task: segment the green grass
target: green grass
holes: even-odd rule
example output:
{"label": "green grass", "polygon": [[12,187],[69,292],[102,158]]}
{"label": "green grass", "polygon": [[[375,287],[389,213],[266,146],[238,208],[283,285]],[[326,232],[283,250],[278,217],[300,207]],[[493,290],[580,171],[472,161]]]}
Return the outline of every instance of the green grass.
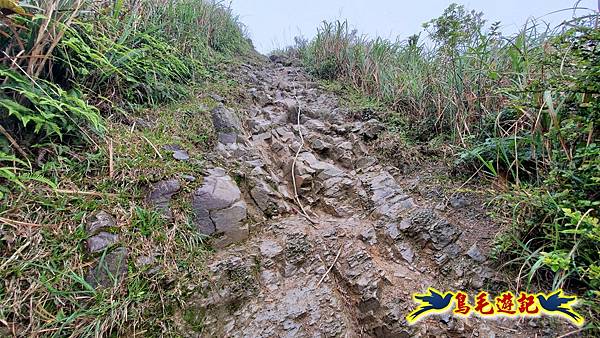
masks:
{"label": "green grass", "polygon": [[[92,4],[78,1],[34,1],[24,8],[27,14],[6,16],[0,29],[0,45],[6,54],[0,55],[0,255],[0,336],[86,337],[91,336],[174,336],[178,331],[177,315],[203,275],[205,258],[211,249],[192,223],[189,196],[201,182],[205,152],[214,146],[215,138],[209,111],[218,104],[203,93],[216,93],[238,103],[240,91],[226,69],[251,52],[243,27],[229,9],[220,3],[201,0],[180,0],[165,2],[150,0],[141,2],[121,1]],[[94,289],[84,280],[89,270],[104,255],[89,255],[86,250],[85,219],[101,209],[117,218],[118,245],[129,249],[128,272],[122,283],[106,289]],[[194,182],[182,181],[182,189],[172,202],[173,220],[162,219],[144,200],[152,182],[181,175],[191,175],[197,178]],[[190,161],[177,161],[162,146],[176,144],[189,152]],[[155,263],[145,267],[138,264],[137,258],[154,256]]]}
{"label": "green grass", "polygon": [[[227,7],[215,2],[199,0],[178,0],[165,3],[155,0],[141,2],[121,1],[93,5],[77,1],[34,2],[25,7],[25,14],[15,14],[7,17],[1,29],[0,42],[4,55],[0,56],[0,78],[2,82],[0,98],[0,117],[2,121],[0,139],[0,152],[9,155],[13,154],[28,165],[18,162],[18,170],[32,172],[36,169],[29,164],[44,149],[41,145],[52,143],[67,144],[72,147],[101,147],[106,133],[106,117],[120,119],[148,106],[162,105],[189,97],[194,91],[189,89],[210,79],[215,66],[234,56],[250,52],[251,48],[245,36],[244,28]],[[5,181],[17,183],[15,175],[9,176],[3,168],[3,180],[0,184],[6,191]]]}
{"label": "green grass", "polygon": [[[132,129],[117,123],[107,125],[107,133],[112,136],[114,150],[114,178],[108,177],[107,154],[101,153],[69,158],[70,148],[56,146],[58,155],[46,162],[42,168],[46,175],[59,183],[58,189],[73,191],[67,193],[55,192],[31,181],[25,185],[28,189],[6,195],[0,210],[0,217],[6,220],[2,228],[5,234],[0,242],[0,252],[7,263],[0,268],[0,275],[3,281],[0,291],[0,319],[15,327],[16,332],[27,335],[42,331],[48,336],[59,337],[65,336],[124,335],[132,334],[132,330],[175,334],[177,328],[173,312],[182,307],[204,272],[204,258],[210,250],[204,239],[191,224],[191,208],[183,202],[201,181],[185,183],[180,197],[173,204],[174,219],[169,223],[143,203],[150,182],[184,173],[201,178],[202,164],[176,161],[160,146],[174,142],[192,149],[208,148],[213,137],[207,127],[208,111],[199,109],[201,102],[192,101],[177,107],[173,105],[147,110],[144,116],[155,121],[156,128],[145,130]],[[127,277],[124,283],[113,288],[95,290],[83,280],[95,258],[86,254],[84,222],[87,216],[99,210],[105,210],[118,218],[119,244],[128,248],[130,257]],[[136,259],[141,256],[155,256],[159,273],[148,275],[149,269],[136,265]],[[142,135],[159,149],[163,159],[159,158]],[[192,159],[202,160],[202,152],[190,152]],[[33,227],[22,226],[11,221],[32,222]],[[95,196],[84,195],[84,191],[93,191]],[[200,100],[208,105],[211,100]],[[203,132],[205,137],[197,140]],[[13,334],[8,330],[2,334]]]}

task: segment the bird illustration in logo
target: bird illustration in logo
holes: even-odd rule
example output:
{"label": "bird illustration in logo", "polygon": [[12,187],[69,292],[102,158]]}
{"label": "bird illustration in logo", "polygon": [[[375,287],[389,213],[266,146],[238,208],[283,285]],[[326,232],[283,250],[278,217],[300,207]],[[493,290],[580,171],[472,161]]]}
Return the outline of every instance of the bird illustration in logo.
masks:
{"label": "bird illustration in logo", "polygon": [[572,303],[574,303],[578,300],[576,296],[565,297],[562,290],[558,290],[546,296],[542,294],[539,294],[536,296],[538,300],[540,305],[547,313],[561,316],[570,320],[574,323],[579,326],[583,325],[584,318],[572,309]]}
{"label": "bird illustration in logo", "polygon": [[447,310],[450,306],[454,295],[450,292],[444,293],[432,288],[428,288],[428,293],[422,294],[414,294],[414,301],[420,304],[416,309],[407,316],[407,321],[412,324],[425,317],[431,314],[441,313]]}

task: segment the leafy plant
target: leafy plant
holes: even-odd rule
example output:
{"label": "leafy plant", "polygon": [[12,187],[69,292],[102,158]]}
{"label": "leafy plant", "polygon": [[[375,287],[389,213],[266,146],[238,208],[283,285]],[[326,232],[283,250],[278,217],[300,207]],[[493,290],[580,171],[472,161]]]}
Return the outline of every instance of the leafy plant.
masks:
{"label": "leafy plant", "polygon": [[[29,173],[20,173],[24,170],[20,168],[28,165],[14,156],[5,153],[0,151],[0,179],[6,180],[9,184],[23,188],[25,188],[25,183],[29,181],[36,181],[47,185],[53,188],[56,188],[56,184],[37,173],[27,172]],[[10,193],[10,191],[7,186],[0,185],[0,200],[4,198],[4,195]],[[17,167],[17,165],[21,166]]]}

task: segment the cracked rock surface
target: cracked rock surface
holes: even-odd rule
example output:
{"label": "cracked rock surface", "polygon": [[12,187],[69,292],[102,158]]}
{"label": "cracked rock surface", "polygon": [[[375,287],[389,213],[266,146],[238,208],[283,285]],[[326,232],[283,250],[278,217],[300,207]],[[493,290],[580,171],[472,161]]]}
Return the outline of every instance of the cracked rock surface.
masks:
{"label": "cracked rock surface", "polygon": [[[453,209],[448,212],[435,207],[440,201],[413,193],[410,182],[399,176],[399,170],[379,161],[369,147],[386,128],[374,112],[355,112],[340,106],[336,96],[323,90],[302,70],[284,58],[272,57],[273,63],[241,65],[238,78],[246,88],[252,104],[240,113],[221,105],[212,112],[215,129],[221,134],[215,149],[214,168],[208,171],[192,197],[193,220],[201,233],[212,236],[218,249],[209,259],[207,275],[183,312],[192,312],[201,325],[202,331],[194,331],[184,320],[182,326],[187,337],[457,337],[511,337],[511,331],[543,336],[543,332],[516,321],[483,321],[475,317],[466,320],[434,315],[418,326],[408,326],[405,317],[415,307],[411,294],[423,292],[429,287],[450,291],[462,290],[472,293],[495,280],[495,273],[482,251],[487,233],[477,230],[450,212],[473,206],[458,199],[450,201]],[[223,163],[236,178],[229,175]]]}
{"label": "cracked rock surface", "polygon": [[192,200],[192,208],[194,213],[196,226],[202,234],[215,236],[217,246],[224,246],[248,238],[248,230],[243,221],[245,220],[247,215],[246,204],[241,198],[241,193],[235,181],[221,168],[215,168],[210,170],[208,175],[204,178],[203,185],[194,192]]}

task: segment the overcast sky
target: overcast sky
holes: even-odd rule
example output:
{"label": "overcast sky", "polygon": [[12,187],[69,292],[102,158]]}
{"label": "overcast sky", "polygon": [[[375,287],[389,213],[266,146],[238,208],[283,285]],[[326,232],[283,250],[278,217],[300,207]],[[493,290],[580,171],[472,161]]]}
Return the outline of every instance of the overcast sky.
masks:
{"label": "overcast sky", "polygon": [[[503,25],[503,32],[511,33],[517,31],[530,17],[541,18],[555,25],[572,16],[572,10],[548,15],[552,12],[572,7],[577,0],[471,0],[467,1],[423,0],[413,1],[399,0],[229,0],[234,11],[245,25],[258,51],[266,53],[276,48],[284,47],[293,43],[293,37],[300,35],[308,38],[314,36],[316,29],[323,20],[347,19],[351,27],[357,29],[360,33],[372,36],[381,36],[394,40],[398,36],[403,39],[422,30],[421,24],[440,15],[447,6],[454,2],[464,5],[468,8],[484,12],[488,22],[501,21]],[[597,8],[599,0],[582,0],[579,7]]]}

